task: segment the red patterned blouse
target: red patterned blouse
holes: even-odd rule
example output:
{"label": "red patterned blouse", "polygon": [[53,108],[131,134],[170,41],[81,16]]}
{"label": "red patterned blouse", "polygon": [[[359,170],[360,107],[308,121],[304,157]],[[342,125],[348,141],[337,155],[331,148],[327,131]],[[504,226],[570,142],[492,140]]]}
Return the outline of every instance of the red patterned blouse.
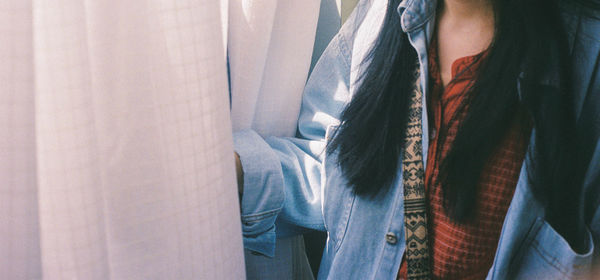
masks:
{"label": "red patterned blouse", "polygon": [[[438,64],[436,44],[432,44],[429,53],[430,78],[433,86],[428,100],[430,129],[429,133],[430,137],[425,184],[428,197],[428,220],[433,275],[433,279],[484,279],[492,264],[504,220],[515,189],[526,150],[528,140],[520,134],[522,124],[515,121],[482,171],[477,197],[476,212],[473,219],[469,223],[459,224],[452,221],[443,207],[441,187],[436,179],[439,174],[440,160],[448,153],[451,142],[455,139],[460,122],[465,116],[464,112],[460,114],[457,121],[450,121],[459,108],[464,99],[466,91],[475,79],[480,62],[485,53],[458,59],[452,65],[452,79],[444,89]],[[403,261],[398,274],[399,279],[406,278],[406,262]],[[448,129],[444,141],[438,140],[438,131]]]}

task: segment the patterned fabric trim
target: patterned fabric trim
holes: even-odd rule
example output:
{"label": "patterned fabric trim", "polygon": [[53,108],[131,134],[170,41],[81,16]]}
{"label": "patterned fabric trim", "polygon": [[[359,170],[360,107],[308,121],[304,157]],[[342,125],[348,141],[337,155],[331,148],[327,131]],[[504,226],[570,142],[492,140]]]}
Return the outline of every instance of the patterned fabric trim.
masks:
{"label": "patterned fabric trim", "polygon": [[424,171],[422,144],[422,93],[419,84],[420,79],[417,72],[416,85],[411,97],[408,119],[404,143],[403,158],[402,166],[403,170],[404,204],[404,212],[405,216],[404,221],[406,246],[405,257],[407,264],[407,279],[411,280],[424,279],[431,279],[431,267],[428,236],[426,198],[424,182],[425,170]]}

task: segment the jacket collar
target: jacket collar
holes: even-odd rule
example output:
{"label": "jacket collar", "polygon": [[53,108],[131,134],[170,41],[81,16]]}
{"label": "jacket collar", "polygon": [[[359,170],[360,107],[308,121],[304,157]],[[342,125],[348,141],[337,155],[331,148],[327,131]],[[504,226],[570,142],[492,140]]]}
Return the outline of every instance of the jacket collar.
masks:
{"label": "jacket collar", "polygon": [[401,18],[401,23],[403,31],[407,33],[416,29],[424,25],[434,16],[438,0],[404,0],[398,5],[397,11]]}

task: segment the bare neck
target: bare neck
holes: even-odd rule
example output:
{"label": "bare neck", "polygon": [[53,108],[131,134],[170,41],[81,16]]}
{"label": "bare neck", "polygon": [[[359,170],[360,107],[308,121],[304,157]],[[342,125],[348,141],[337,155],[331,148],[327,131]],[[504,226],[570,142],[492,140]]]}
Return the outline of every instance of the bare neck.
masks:
{"label": "bare neck", "polygon": [[438,59],[440,64],[442,80],[445,86],[452,78],[451,73],[451,66],[456,59],[463,57],[480,53],[489,47],[493,39],[495,28],[494,12],[491,0],[439,0],[437,30]]}
{"label": "bare neck", "polygon": [[452,22],[470,22],[474,20],[481,21],[494,24],[494,8],[491,0],[441,0],[440,6],[441,10],[441,16]]}

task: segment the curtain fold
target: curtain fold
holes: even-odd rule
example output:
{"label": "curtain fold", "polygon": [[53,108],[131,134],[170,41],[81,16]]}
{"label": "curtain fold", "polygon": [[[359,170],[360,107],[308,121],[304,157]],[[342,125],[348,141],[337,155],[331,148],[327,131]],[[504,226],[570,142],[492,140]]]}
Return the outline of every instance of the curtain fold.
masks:
{"label": "curtain fold", "polygon": [[264,0],[231,0],[229,7],[229,31],[228,46],[231,80],[233,130],[253,129],[263,136],[295,136],[303,89],[308,76],[319,14],[320,0],[290,1]]}
{"label": "curtain fold", "polygon": [[148,1],[86,0],[0,0],[0,128],[0,279],[241,279],[245,277],[230,125],[226,62],[223,53],[224,47],[222,9],[227,6],[216,0],[152,0]]}
{"label": "curtain fold", "polygon": [[[229,7],[228,48],[231,83],[232,111],[232,124],[234,130],[252,129],[264,137],[271,136],[295,136],[303,89],[308,76],[318,19],[321,0],[289,1],[265,0],[230,0]],[[312,273],[305,252],[302,236],[280,237],[277,241],[274,259],[254,254],[246,250],[247,279],[312,279]]]}

